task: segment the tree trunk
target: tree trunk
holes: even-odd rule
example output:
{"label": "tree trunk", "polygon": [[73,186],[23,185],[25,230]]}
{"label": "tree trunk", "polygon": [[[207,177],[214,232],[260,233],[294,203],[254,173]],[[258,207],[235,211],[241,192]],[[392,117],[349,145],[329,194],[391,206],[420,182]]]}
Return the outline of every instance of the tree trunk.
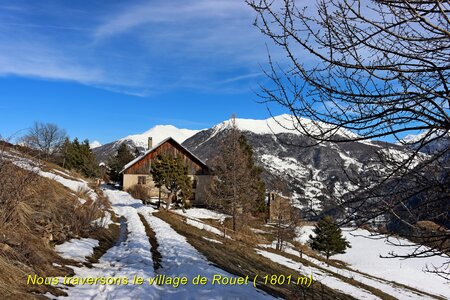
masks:
{"label": "tree trunk", "polygon": [[237,230],[236,229],[236,209],[234,204],[232,210],[233,227],[233,231]]}
{"label": "tree trunk", "polygon": [[159,187],[159,188],[158,203],[157,208],[160,209],[161,203],[161,187]]}
{"label": "tree trunk", "polygon": [[175,194],[174,192],[170,192],[170,193],[166,202],[166,209],[169,210],[170,206],[170,205],[172,202],[172,200]]}

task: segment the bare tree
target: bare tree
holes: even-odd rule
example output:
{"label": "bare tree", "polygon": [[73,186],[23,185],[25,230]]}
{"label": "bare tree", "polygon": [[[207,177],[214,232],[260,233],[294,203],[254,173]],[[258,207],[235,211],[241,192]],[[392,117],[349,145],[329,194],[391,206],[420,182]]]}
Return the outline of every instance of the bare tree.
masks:
{"label": "bare tree", "polygon": [[300,210],[293,205],[292,194],[290,193],[286,182],[280,179],[277,179],[274,184],[274,191],[269,193],[268,194],[269,222],[275,227],[276,249],[282,251],[283,251],[287,242],[295,237],[297,224],[300,222]]}
{"label": "bare tree", "polygon": [[[280,105],[289,109],[293,116],[297,130],[317,141],[341,143],[379,138],[397,141],[404,145],[411,146],[412,151],[404,151],[401,159],[390,150],[380,151],[380,160],[384,170],[368,169],[365,178],[352,178],[360,188],[341,204],[366,221],[382,216],[400,223],[407,228],[410,236],[431,246],[426,250],[415,251],[408,256],[440,255],[450,252],[448,223],[449,173],[449,146],[424,156],[419,152],[450,133],[450,97],[449,90],[450,60],[450,5],[449,1],[357,0],[318,0],[310,7],[301,7],[296,0],[246,0],[257,13],[255,25],[287,55],[287,62],[275,62],[269,54],[270,66],[266,73],[271,83],[261,87],[260,97],[264,103]],[[440,229],[425,232],[417,223],[425,219],[434,221]],[[411,143],[402,139],[406,133],[424,132]],[[317,125],[328,124],[327,126],[312,126],[303,120],[304,116]]]}
{"label": "bare tree", "polygon": [[50,123],[43,123],[35,122],[26,135],[22,138],[22,142],[25,146],[41,151],[43,155],[43,158],[47,160],[60,150],[64,142],[67,137],[65,130],[61,129],[57,125]]}

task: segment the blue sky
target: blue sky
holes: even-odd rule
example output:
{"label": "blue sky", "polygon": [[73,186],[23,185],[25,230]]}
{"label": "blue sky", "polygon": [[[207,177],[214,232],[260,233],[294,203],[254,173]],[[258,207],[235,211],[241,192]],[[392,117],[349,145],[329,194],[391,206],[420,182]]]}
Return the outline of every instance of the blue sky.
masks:
{"label": "blue sky", "polygon": [[[266,81],[261,69],[267,60],[266,40],[253,25],[254,13],[242,0],[138,1],[65,1],[53,0],[31,1],[1,0],[0,8],[0,135],[9,137],[28,127],[35,121],[55,123],[66,130],[70,136],[105,143],[129,134],[142,132],[158,124],[171,124],[182,128],[199,129],[211,126],[226,119],[233,113],[243,118],[267,118],[269,114],[265,106],[257,103],[258,84]],[[271,51],[275,58],[281,58],[281,52]],[[285,112],[275,108],[275,113]]]}

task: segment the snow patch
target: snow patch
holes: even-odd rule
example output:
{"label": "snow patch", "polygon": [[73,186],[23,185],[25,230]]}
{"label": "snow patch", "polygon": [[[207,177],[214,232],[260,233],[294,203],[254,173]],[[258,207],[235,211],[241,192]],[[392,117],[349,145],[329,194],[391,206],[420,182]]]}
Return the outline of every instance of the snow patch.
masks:
{"label": "snow patch", "polygon": [[208,238],[206,237],[201,237],[206,240],[214,243],[223,244],[222,242],[217,240]]}
{"label": "snow patch", "polygon": [[191,209],[186,209],[184,213],[182,210],[173,210],[175,213],[192,218],[201,219],[208,219],[219,220],[221,223],[227,218],[231,216],[203,208],[189,208]]}
{"label": "snow patch", "polygon": [[95,247],[99,246],[99,242],[97,240],[89,238],[84,238],[80,239],[73,239],[66,242],[60,245],[56,245],[55,248],[56,252],[63,258],[75,260],[81,262],[85,262],[87,257],[91,256]]}

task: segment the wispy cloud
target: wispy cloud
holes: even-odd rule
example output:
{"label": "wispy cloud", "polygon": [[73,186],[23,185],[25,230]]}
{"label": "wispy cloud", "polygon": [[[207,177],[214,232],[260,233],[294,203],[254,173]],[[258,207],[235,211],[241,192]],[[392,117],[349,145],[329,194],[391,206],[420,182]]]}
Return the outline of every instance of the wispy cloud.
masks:
{"label": "wispy cloud", "polygon": [[253,73],[239,76],[231,77],[233,78],[228,78],[220,81],[216,83],[220,85],[223,84],[230,83],[247,79],[251,78],[260,77],[258,76],[263,76],[264,74],[263,72],[259,72],[257,73]]}
{"label": "wispy cloud", "polygon": [[230,17],[240,17],[244,11],[245,5],[243,1],[229,0],[194,0],[192,1],[153,1],[127,7],[115,16],[99,26],[95,32],[96,37],[100,38],[104,38],[120,34],[142,25],[154,23],[177,24],[189,21],[212,18],[225,19],[230,19]]}
{"label": "wispy cloud", "polygon": [[167,1],[157,0],[153,1],[133,1],[106,3],[99,7],[79,8],[72,5],[68,7],[58,7],[56,15],[48,6],[33,10],[34,1],[23,9],[16,4],[10,8],[0,8],[0,76],[10,75],[58,80],[69,80],[121,93],[144,97],[170,89],[191,89],[205,91],[236,91],[255,83],[261,74],[259,64],[266,60],[266,49],[260,33],[252,25],[253,11],[242,0],[215,0]]}

